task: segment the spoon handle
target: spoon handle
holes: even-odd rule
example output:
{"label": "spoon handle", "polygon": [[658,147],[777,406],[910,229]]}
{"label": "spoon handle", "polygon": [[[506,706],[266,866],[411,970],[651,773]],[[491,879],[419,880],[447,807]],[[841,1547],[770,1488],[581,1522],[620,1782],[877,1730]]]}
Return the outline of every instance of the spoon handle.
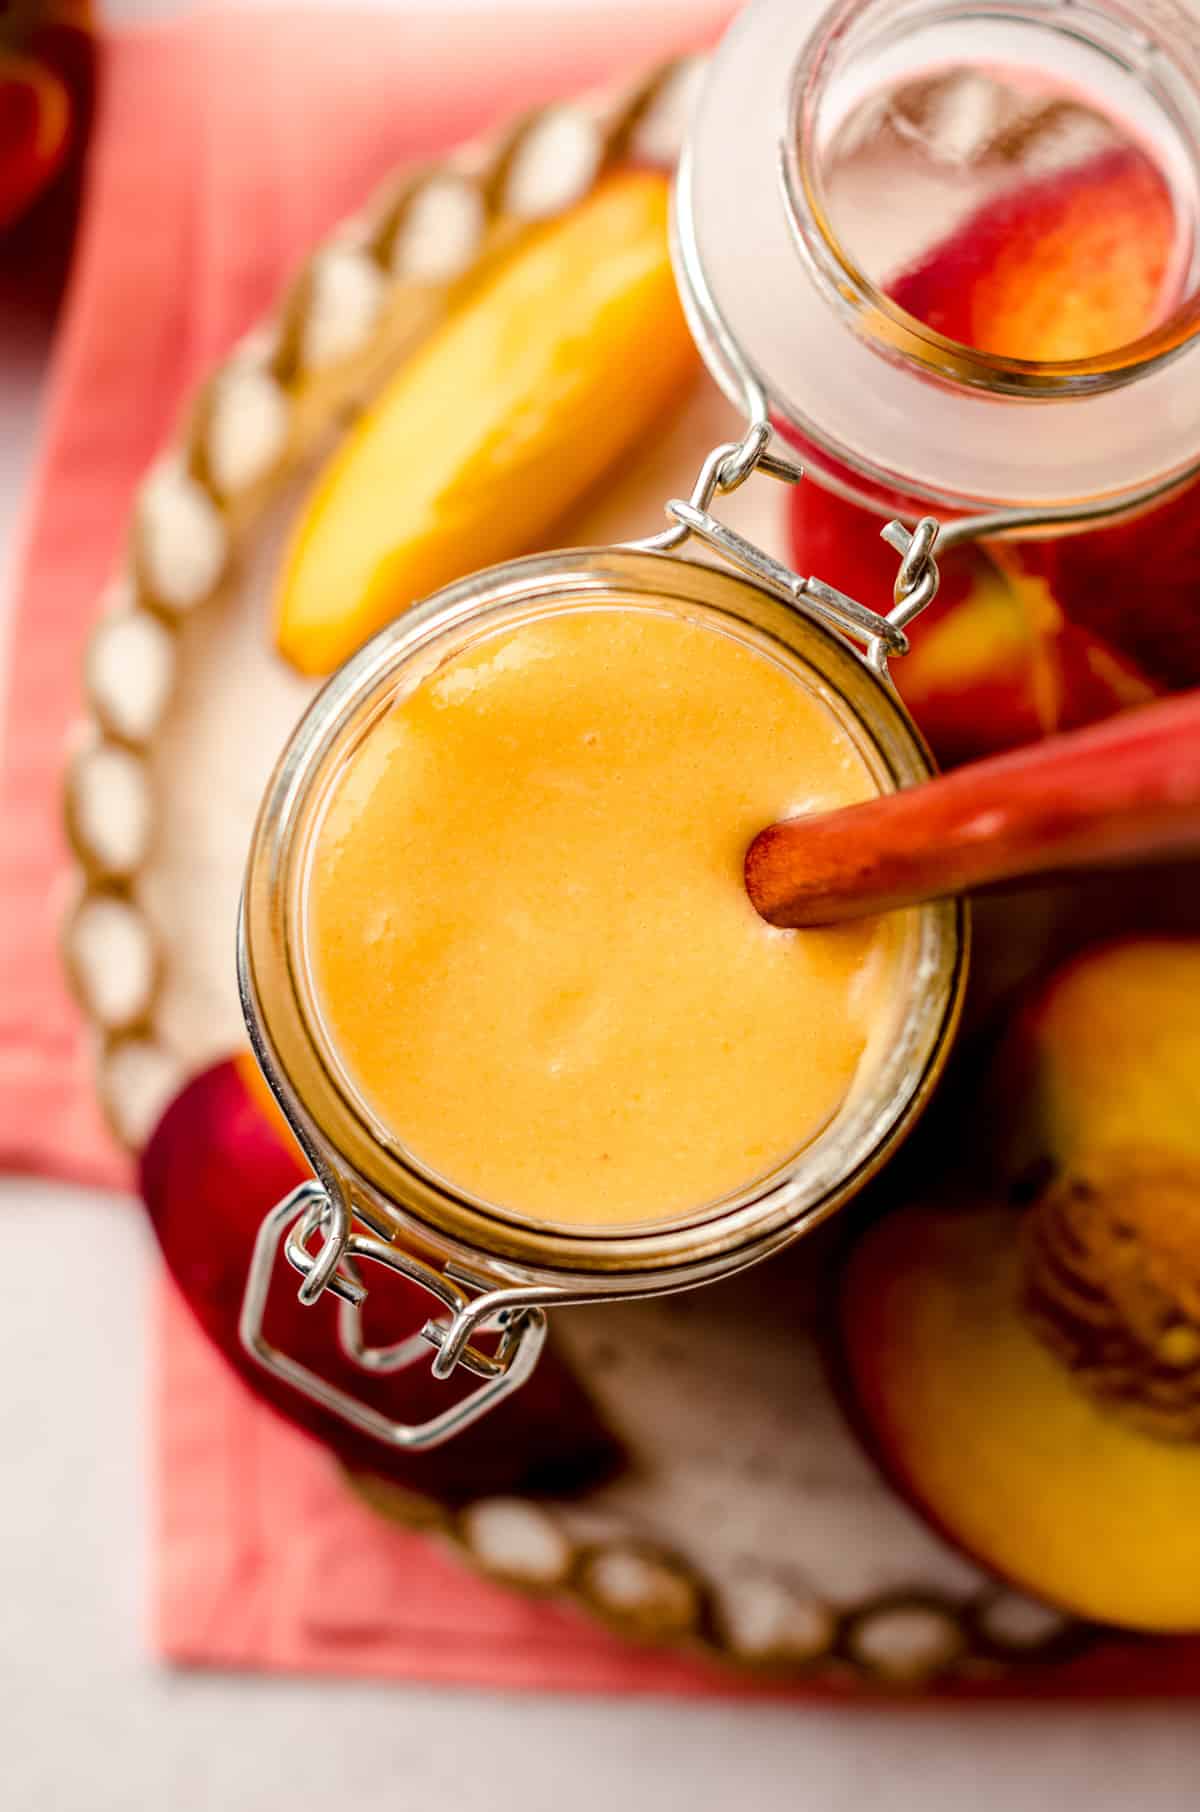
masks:
{"label": "spoon handle", "polygon": [[1200,691],[1124,713],[1091,727],[970,765],[943,777],[851,807],[772,824],[755,838],[746,854],[745,879],[751,899],[763,918],[782,928],[827,924],[995,884],[1026,881],[1051,873],[1200,852]]}

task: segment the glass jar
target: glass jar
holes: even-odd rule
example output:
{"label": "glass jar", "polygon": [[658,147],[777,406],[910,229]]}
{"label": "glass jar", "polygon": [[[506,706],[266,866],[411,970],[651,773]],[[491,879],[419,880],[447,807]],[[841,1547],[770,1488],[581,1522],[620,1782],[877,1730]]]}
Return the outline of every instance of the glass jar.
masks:
{"label": "glass jar", "polygon": [[[313,1167],[314,1178],[277,1207],[260,1232],[243,1314],[243,1340],[263,1364],[360,1427],[397,1447],[424,1448],[449,1438],[523,1380],[537,1356],[550,1307],[682,1289],[723,1277],[772,1253],[827,1216],[871,1175],[915,1118],[942,1067],[956,1021],[965,969],[965,909],[959,901],[929,904],[906,915],[899,986],[842,1107],[821,1134],[768,1177],[669,1223],[598,1229],[547,1226],[456,1190],[428,1170],[374,1119],[349,1080],[318,1007],[311,971],[307,911],[316,828],[331,786],[400,691],[483,635],[580,608],[665,609],[710,624],[781,661],[823,700],[858,748],[882,792],[918,782],[931,772],[927,749],[886,679],[886,652],[903,644],[903,632],[814,581],[797,580],[724,531],[706,509],[714,491],[740,481],[750,463],[733,446],[716,450],[690,504],[672,504],[678,526],[648,545],[534,557],[480,573],[428,599],[371,642],[320,692],[281,758],[260,812],[249,858],[239,938],[241,996],[256,1054]],[[262,1319],[281,1242],[311,1301],[327,1287],[342,1299],[342,1343],[364,1366],[391,1369],[429,1357],[442,1378],[462,1366],[479,1380],[475,1392],[420,1427],[394,1424],[319,1378],[265,1340]],[[364,1260],[380,1263],[425,1287],[443,1312],[393,1348],[365,1350],[357,1322]],[[689,531],[755,574],[682,559],[676,550]]]}
{"label": "glass jar", "polygon": [[[713,373],[739,405],[752,406],[757,392],[821,481],[871,508],[929,509],[958,520],[953,538],[1037,528],[1074,531],[1139,509],[1175,491],[1200,471],[1200,54],[1195,13],[1161,0],[843,0],[826,10],[820,0],[758,0],[741,15],[718,50],[701,93],[679,173],[675,222],[677,269],[693,329]],[[1080,358],[1036,360],[997,353],[946,335],[899,304],[884,279],[872,232],[900,264],[952,232],[974,172],[983,193],[985,160],[970,164],[971,107],[996,109],[1000,91],[1042,96],[1028,114],[1062,130],[1063,110],[1074,111],[1078,142],[1104,130],[1157,175],[1171,213],[1173,239],[1158,305],[1145,332]],[[874,96],[940,93],[946,142],[941,167],[913,170],[903,129],[868,174],[887,205],[868,209],[838,180],[847,124],[866,117]],[[982,93],[986,70],[1004,79]]]}

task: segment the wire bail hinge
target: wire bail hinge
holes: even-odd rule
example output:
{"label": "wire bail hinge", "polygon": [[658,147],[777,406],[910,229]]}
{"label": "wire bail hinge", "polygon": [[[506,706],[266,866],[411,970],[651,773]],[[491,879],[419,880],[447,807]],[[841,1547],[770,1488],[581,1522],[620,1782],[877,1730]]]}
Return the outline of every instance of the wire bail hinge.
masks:
{"label": "wire bail hinge", "polygon": [[785,483],[797,483],[805,476],[801,464],[771,448],[772,427],[765,415],[755,415],[741,441],[721,444],[708,455],[688,499],[672,499],[665,506],[674,526],[659,535],[631,545],[651,551],[673,552],[694,535],[727,561],[770,590],[862,645],[868,662],[883,675],[889,657],[908,652],[907,626],[935,597],[941,580],[934,552],[941,527],[933,517],[922,517],[911,531],[896,519],[886,525],[880,535],[902,558],[893,589],[893,609],[884,616],[817,577],[800,575],[711,515],[713,499],[737,489],[756,470]]}
{"label": "wire bail hinge", "polygon": [[[362,1228],[320,1182],[314,1180],[297,1187],[264,1219],[256,1240],[239,1324],[241,1343],[260,1365],[342,1420],[394,1448],[422,1452],[454,1437],[529,1379],[546,1337],[546,1316],[541,1306],[506,1299],[518,1293],[491,1290],[459,1269],[443,1272]],[[382,1374],[405,1370],[428,1358],[432,1347],[434,1375],[445,1379],[459,1366],[482,1381],[477,1389],[422,1424],[399,1423],[325,1379],[271,1343],[264,1333],[265,1315],[279,1247],[308,1285],[317,1273],[327,1278],[322,1287],[338,1298],[338,1340],[344,1354],[367,1373]],[[427,1290],[449,1314],[428,1320],[420,1330],[389,1346],[369,1346],[362,1331],[361,1306],[366,1294],[358,1267],[363,1260],[378,1263]],[[474,1345],[473,1334],[498,1333],[492,1353]],[[311,1242],[319,1233],[322,1245],[314,1252]]]}

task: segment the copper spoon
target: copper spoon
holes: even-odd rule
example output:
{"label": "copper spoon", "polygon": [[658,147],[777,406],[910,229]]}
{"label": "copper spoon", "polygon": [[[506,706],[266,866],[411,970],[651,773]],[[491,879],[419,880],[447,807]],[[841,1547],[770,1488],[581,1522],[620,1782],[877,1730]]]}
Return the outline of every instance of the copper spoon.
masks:
{"label": "copper spoon", "polygon": [[1199,691],[1121,714],[1100,724],[965,767],[949,775],[854,806],[772,824],[753,839],[744,862],[747,891],[760,914],[776,927],[801,927],[833,923],[987,886],[1036,880],[1046,874],[1200,852],[1200,695]]}

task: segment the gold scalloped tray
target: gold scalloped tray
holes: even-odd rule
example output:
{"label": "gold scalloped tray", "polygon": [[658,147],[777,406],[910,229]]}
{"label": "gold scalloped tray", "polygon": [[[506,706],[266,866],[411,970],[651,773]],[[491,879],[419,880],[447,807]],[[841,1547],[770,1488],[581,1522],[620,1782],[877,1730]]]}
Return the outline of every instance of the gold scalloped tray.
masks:
{"label": "gold scalloped tray", "polygon": [[[66,813],[80,884],[62,934],[68,974],[96,1033],[98,1093],[117,1136],[136,1149],[184,1077],[245,1042],[236,996],[230,935],[254,810],[277,751],[313,690],[273,655],[264,623],[280,546],[315,463],[375,386],[437,322],[477,265],[536,221],[566,208],[626,156],[669,166],[678,147],[696,62],[662,68],[635,86],[543,110],[433,166],[405,172],[317,250],[280,304],[213,373],[139,491],[124,565],[113,580],[86,655],[87,721],[66,770]],[[382,1513],[448,1536],[469,1563],[518,1589],[568,1592],[604,1621],[638,1639],[701,1648],[759,1670],[912,1684],[1001,1673],[1072,1650],[1081,1633],[1056,1613],[998,1588],[926,1528],[880,1482],[834,1405],[816,1337],[818,1274],[803,1248],[747,1276],[690,1296],[560,1314],[557,1338],[634,1457],[626,1475],[581,1504],[480,1501],[452,1518],[427,1501],[377,1483],[355,1485]],[[663,500],[690,482],[704,454],[736,425],[706,379],[656,440],[560,531],[563,544],[625,539],[661,528]],[[748,487],[729,500],[730,520],[776,552],[784,545],[777,486]]]}

